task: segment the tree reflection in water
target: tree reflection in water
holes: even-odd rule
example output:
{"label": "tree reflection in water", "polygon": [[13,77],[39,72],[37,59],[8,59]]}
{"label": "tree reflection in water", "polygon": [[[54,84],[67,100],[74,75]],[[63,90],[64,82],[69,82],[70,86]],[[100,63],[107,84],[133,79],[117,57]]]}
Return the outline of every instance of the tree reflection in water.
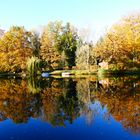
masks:
{"label": "tree reflection in water", "polygon": [[100,92],[96,92],[96,94],[94,94],[94,96],[104,107],[106,104],[108,111],[108,113],[112,115],[115,120],[120,122],[123,126],[124,128],[133,133],[140,133],[140,83],[139,78],[135,77],[120,77],[122,78],[117,78],[113,80],[111,79],[104,79],[104,81],[102,79],[101,83],[105,82],[106,81],[107,81],[106,84],[103,84],[103,88]]}
{"label": "tree reflection in water", "polygon": [[102,112],[102,118],[107,121],[112,117],[117,121],[120,122],[125,129],[133,133],[140,133],[140,81],[138,77],[129,77],[109,78],[105,78],[100,80],[96,77],[90,77],[92,78],[74,79],[56,79],[52,78],[48,79],[35,79],[33,78],[25,80],[19,79],[9,79],[11,80],[1,79],[0,82],[0,121],[11,119],[15,123],[27,123],[30,117],[34,118],[38,118],[49,123],[53,126],[66,126],[66,121],[72,124],[75,119],[80,116],[84,115],[88,124],[92,124],[97,116]]}

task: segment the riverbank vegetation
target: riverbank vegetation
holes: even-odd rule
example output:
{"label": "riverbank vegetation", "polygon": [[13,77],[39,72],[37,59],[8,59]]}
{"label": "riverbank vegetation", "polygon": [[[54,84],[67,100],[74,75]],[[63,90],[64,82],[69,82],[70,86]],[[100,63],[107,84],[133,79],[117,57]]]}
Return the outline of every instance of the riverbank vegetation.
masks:
{"label": "riverbank vegetation", "polygon": [[36,75],[44,71],[67,70],[85,70],[89,73],[92,71],[96,71],[100,69],[104,70],[119,71],[139,71],[140,65],[140,14],[135,14],[122,18],[119,22],[115,24],[109,29],[106,32],[97,42],[98,43],[87,42],[83,40],[77,28],[75,28],[72,24],[68,23],[64,24],[58,21],[48,23],[48,25],[43,28],[43,32],[39,34],[34,31],[27,31],[24,27],[12,26],[8,31],[2,32],[1,30],[0,41],[0,62],[1,60],[0,69],[0,73],[18,73],[27,75]]}

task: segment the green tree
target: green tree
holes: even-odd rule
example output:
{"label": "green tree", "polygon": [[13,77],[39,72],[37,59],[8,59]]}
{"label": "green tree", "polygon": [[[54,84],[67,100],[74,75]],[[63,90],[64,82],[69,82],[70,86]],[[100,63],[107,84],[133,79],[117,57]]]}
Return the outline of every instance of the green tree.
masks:
{"label": "green tree", "polygon": [[[45,29],[42,35],[41,40],[41,55],[42,59],[47,61],[48,63],[48,64],[52,65],[53,68],[58,68],[62,67],[62,63],[65,61],[66,66],[67,66],[70,68],[75,65],[75,55],[76,49],[78,45],[79,41],[77,40],[79,40],[76,29],[69,24],[71,23],[68,23],[64,26],[63,27],[62,22],[57,22],[57,21],[55,22],[50,22],[46,28]],[[57,67],[54,66],[56,65]]]}
{"label": "green tree", "polygon": [[77,47],[79,42],[77,41],[79,40],[76,29],[69,24],[71,23],[67,23],[63,28],[62,36],[61,33],[58,42],[57,40],[56,48],[62,47],[62,49],[60,49],[61,51],[65,53],[67,65],[71,70],[72,66],[75,66],[75,62],[76,52]]}

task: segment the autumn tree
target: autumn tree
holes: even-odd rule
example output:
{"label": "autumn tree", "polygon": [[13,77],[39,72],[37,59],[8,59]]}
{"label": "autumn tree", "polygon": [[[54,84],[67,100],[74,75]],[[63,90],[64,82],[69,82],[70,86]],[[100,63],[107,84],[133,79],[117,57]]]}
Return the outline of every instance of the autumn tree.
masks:
{"label": "autumn tree", "polygon": [[33,38],[33,34],[32,33],[25,30],[24,27],[20,27],[14,26],[10,28],[10,30],[5,33],[2,37],[0,41],[0,59],[2,62],[0,67],[0,71],[5,72],[16,72],[25,71],[26,69],[26,64],[27,58],[32,56],[34,50],[34,43],[32,39]]}
{"label": "autumn tree", "polygon": [[49,69],[56,69],[60,68],[61,62],[61,56],[58,52],[57,50],[54,46],[55,43],[56,45],[56,39],[58,34],[60,33],[61,29],[61,22],[51,22],[46,26],[48,27],[45,27],[41,37],[40,43],[41,41],[40,53],[41,59],[47,62],[48,65],[46,66],[49,66]]}
{"label": "autumn tree", "polygon": [[100,57],[104,60],[106,61],[111,65],[109,66],[113,65],[113,68],[120,69],[136,68],[140,67],[140,15],[138,14],[134,15],[122,18],[118,23],[112,26],[112,27],[106,34],[103,38],[101,42],[97,46],[97,47],[95,48],[100,49]]}

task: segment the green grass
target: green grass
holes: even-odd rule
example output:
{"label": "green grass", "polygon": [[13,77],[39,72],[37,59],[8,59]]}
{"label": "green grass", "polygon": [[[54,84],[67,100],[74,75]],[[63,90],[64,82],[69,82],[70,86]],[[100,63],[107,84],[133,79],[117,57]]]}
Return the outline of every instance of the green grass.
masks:
{"label": "green grass", "polygon": [[62,73],[67,72],[71,75],[87,75],[94,74],[98,73],[94,70],[89,70],[91,71],[87,70],[56,70],[52,72],[50,72],[50,75],[62,75]]}

